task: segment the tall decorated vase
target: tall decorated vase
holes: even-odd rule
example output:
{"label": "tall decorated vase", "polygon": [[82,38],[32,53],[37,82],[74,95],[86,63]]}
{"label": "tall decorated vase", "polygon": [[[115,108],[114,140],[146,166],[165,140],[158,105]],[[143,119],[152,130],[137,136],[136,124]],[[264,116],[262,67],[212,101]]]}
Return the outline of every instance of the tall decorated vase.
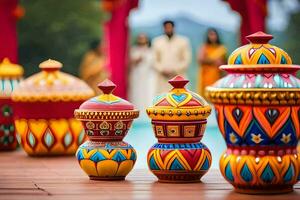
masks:
{"label": "tall decorated vase", "polygon": [[17,143],[18,145],[15,129],[13,118],[14,114],[13,103],[12,105],[11,94],[15,89],[19,83],[22,78],[23,74],[23,68],[19,65],[11,63],[6,57],[0,64],[0,151],[13,150],[17,149]]}
{"label": "tall decorated vase", "polygon": [[15,121],[16,130],[20,138],[22,147],[28,155],[33,156],[71,155],[75,153],[79,145],[83,143],[85,138],[83,127],[80,121],[76,120],[73,115],[74,110],[83,102],[94,95],[94,92],[81,80],[75,77],[60,71],[62,64],[54,60],[48,60],[43,62],[39,65],[41,72],[37,73],[22,81],[12,94],[12,99],[14,103]]}
{"label": "tall decorated vase", "polygon": [[159,182],[181,183],[190,182],[199,182],[201,177],[209,170],[212,161],[211,154],[207,147],[199,141],[202,139],[206,127],[207,119],[211,112],[211,108],[205,100],[201,96],[186,89],[185,86],[189,81],[180,76],[176,76],[168,82],[173,86],[172,90],[155,98],[153,107],[147,108],[147,113],[151,120],[154,133],[159,142],[152,146],[148,153],[147,159],[149,168],[152,172],[158,178]]}
{"label": "tall decorated vase", "polygon": [[116,85],[109,80],[105,80],[97,86],[102,90],[103,94],[92,98],[83,103],[74,113],[76,118],[81,121],[84,127],[88,140],[78,148],[76,155],[80,166],[92,180],[124,180],[126,176],[132,169],[137,158],[135,149],[129,144],[123,141],[133,121],[133,119],[138,117],[139,113],[130,102],[123,99],[112,94],[113,90],[115,89]]}
{"label": "tall decorated vase", "polygon": [[214,105],[219,128],[227,144],[227,151],[221,156],[220,163],[220,170],[225,179],[232,184],[237,192],[257,194],[272,193],[279,193],[292,192],[294,184],[298,182],[300,178],[300,156],[297,152],[297,145],[300,135],[300,81],[295,75],[300,66],[292,64],[292,61],[289,55],[281,49],[268,43],[273,37],[262,32],[255,33],[246,37],[250,43],[235,50],[230,56],[228,60],[228,65],[224,65],[219,68],[228,72],[228,75],[218,81],[212,86],[207,88],[207,96]]}

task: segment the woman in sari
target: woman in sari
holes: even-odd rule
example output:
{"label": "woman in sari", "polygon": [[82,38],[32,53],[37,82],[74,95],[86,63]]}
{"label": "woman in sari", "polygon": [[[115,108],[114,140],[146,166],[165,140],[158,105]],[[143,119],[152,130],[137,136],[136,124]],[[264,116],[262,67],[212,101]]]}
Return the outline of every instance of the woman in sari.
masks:
{"label": "woman in sari", "polygon": [[144,110],[151,105],[152,100],[154,97],[155,84],[155,80],[153,66],[153,54],[150,45],[149,39],[146,34],[140,33],[137,37],[135,45],[131,48],[130,53],[130,57],[129,80],[129,100],[140,110]]}
{"label": "woman in sari", "polygon": [[101,93],[101,92],[98,88],[98,84],[104,80],[109,77],[109,75],[108,71],[105,66],[105,58],[103,53],[102,46],[100,40],[94,40],[90,45],[90,50],[84,55],[79,69],[80,71],[80,78],[84,80],[95,92],[97,94]]}
{"label": "woman in sari", "polygon": [[207,32],[207,36],[205,44],[199,49],[198,57],[199,71],[199,84],[198,89],[200,94],[204,96],[205,88],[205,87],[211,85],[219,79],[220,79],[221,75],[219,68],[220,65],[225,64],[226,60],[226,56],[227,50],[222,44],[220,40],[219,35],[216,29],[210,28]]}

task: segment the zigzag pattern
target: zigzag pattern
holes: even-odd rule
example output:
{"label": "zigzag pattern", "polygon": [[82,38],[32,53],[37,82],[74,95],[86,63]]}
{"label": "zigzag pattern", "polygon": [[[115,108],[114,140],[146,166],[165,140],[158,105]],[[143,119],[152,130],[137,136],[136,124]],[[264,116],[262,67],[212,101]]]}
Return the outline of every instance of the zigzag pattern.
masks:
{"label": "zigzag pattern", "polygon": [[195,171],[202,171],[202,170],[206,171],[210,168],[211,162],[211,155],[208,149],[202,148],[204,149],[164,149],[166,150],[151,148],[148,154],[148,164],[151,170],[172,170]]}
{"label": "zigzag pattern", "polygon": [[269,44],[249,44],[239,48],[230,55],[228,60],[228,64],[242,64],[246,65],[263,64],[290,64],[292,63],[291,59],[287,53],[281,49],[275,46],[273,46]]}
{"label": "zigzag pattern", "polygon": [[77,158],[79,161],[84,160],[91,160],[94,162],[99,162],[103,160],[112,160],[117,162],[121,162],[127,160],[136,160],[136,153],[134,149],[132,147],[127,149],[121,149],[116,147],[116,149],[95,149],[89,150],[85,148],[82,148],[80,147],[77,152],[76,154]]}
{"label": "zigzag pattern", "polygon": [[132,169],[135,163],[136,159],[136,151],[129,145],[127,149],[124,147],[120,148],[116,147],[115,149],[109,148],[110,149],[101,148],[97,148],[90,150],[83,147],[83,145],[76,151],[76,156],[82,169],[86,172],[87,175],[95,177],[125,177]]}
{"label": "zigzag pattern", "polygon": [[297,142],[300,137],[300,128],[299,121],[300,111],[299,106],[291,106],[293,107],[286,106],[266,107],[262,106],[258,107],[229,105],[224,106],[220,105],[216,105],[215,108],[219,128],[227,143],[234,146],[235,145],[240,146],[241,144],[254,145],[275,145],[296,146]]}
{"label": "zigzag pattern", "polygon": [[282,157],[273,156],[269,156],[257,157],[245,155],[246,156],[241,155],[239,156],[231,154],[229,155],[225,154],[221,157],[220,162],[220,169],[222,174],[227,181],[236,186],[243,187],[260,187],[272,185],[293,185],[300,180],[300,160],[299,158],[300,154],[295,155],[286,155]]}

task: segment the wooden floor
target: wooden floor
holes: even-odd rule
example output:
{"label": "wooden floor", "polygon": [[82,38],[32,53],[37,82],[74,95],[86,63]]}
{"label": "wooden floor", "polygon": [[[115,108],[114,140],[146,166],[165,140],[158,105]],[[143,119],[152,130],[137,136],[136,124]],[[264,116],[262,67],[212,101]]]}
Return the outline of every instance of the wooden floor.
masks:
{"label": "wooden floor", "polygon": [[18,199],[23,200],[50,199],[91,200],[95,199],[100,200],[112,199],[116,200],[121,199],[153,199],[157,200],[178,199],[186,200],[191,199],[226,199],[230,200],[255,199],[261,199],[272,198],[272,200],[281,199],[294,200],[300,200],[300,184],[296,185],[293,193],[282,195],[275,195],[270,197],[238,194],[232,191],[232,187],[224,180],[217,170],[212,170],[202,178],[202,183],[184,184],[174,184],[158,183],[155,177],[147,170],[133,170],[125,181],[90,181],[80,168],[74,156],[68,157],[32,158],[27,156],[21,150],[14,152],[10,152],[0,153],[0,200],[11,200]]}

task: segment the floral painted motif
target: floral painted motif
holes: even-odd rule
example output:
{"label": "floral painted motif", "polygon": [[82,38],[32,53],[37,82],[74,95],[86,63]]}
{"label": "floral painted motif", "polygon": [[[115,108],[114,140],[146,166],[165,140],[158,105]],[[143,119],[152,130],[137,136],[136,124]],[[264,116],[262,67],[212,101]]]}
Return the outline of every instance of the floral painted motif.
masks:
{"label": "floral painted motif", "polygon": [[283,133],[281,140],[282,142],[286,144],[290,142],[291,140],[291,133],[287,134]]}
{"label": "floral painted motif", "polygon": [[254,133],[251,134],[252,138],[251,140],[257,144],[258,144],[264,140],[264,139],[261,138],[261,134],[252,134]]}
{"label": "floral painted motif", "polygon": [[229,134],[230,140],[232,144],[233,142],[233,144],[237,142],[237,138],[233,132]]}

